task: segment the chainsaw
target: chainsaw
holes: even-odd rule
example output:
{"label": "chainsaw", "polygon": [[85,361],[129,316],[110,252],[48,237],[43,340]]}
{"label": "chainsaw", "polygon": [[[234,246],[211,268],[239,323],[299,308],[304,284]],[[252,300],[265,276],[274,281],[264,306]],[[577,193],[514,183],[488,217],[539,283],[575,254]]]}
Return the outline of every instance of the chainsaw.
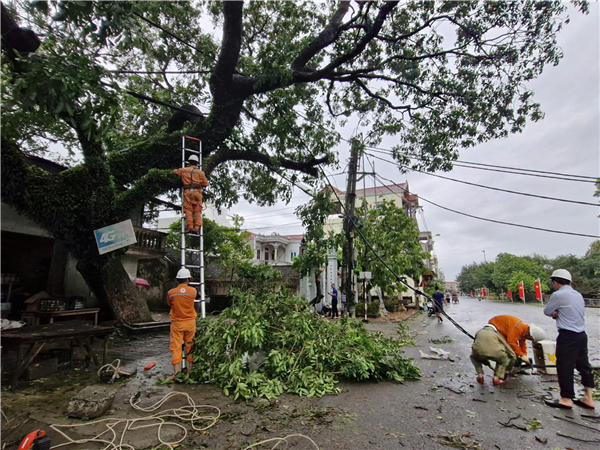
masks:
{"label": "chainsaw", "polygon": [[49,450],[51,446],[51,439],[47,436],[46,436],[44,430],[38,429],[26,435],[21,442],[17,450]]}

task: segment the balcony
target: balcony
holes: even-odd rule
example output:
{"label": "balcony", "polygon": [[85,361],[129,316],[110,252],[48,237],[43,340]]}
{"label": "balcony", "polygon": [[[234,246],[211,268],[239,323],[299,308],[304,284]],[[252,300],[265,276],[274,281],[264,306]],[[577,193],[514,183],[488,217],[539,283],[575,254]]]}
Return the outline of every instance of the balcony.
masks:
{"label": "balcony", "polygon": [[128,247],[127,254],[133,256],[143,259],[159,258],[166,254],[166,238],[167,234],[165,233],[140,227],[134,227],[134,232],[136,237],[137,243]]}

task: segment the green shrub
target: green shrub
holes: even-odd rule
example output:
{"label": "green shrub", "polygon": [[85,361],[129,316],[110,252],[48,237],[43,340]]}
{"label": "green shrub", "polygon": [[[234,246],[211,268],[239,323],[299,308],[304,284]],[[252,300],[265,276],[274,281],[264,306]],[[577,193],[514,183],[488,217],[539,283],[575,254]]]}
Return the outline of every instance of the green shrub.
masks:
{"label": "green shrub", "polygon": [[393,299],[389,299],[391,300],[385,300],[384,303],[385,307],[388,312],[393,312],[397,311],[398,305],[398,301]]}
{"label": "green shrub", "polygon": [[[368,317],[380,317],[380,306],[379,301],[374,301],[367,304],[367,313]],[[356,316],[364,316],[365,307],[363,302],[359,302],[356,306]]]}

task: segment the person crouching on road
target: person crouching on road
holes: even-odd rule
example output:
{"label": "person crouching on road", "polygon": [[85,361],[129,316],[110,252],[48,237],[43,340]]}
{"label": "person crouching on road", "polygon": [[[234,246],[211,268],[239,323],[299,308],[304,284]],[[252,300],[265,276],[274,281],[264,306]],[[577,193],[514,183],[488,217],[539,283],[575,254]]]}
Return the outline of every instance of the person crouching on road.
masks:
{"label": "person crouching on road", "polygon": [[493,385],[503,385],[507,372],[511,370],[519,357],[526,364],[530,364],[527,354],[526,340],[538,342],[546,338],[545,331],[533,324],[528,325],[516,317],[507,315],[493,317],[476,335],[472,348],[471,360],[477,372],[477,382],[484,384],[483,364],[491,367],[490,362],[495,361]]}
{"label": "person crouching on road", "polygon": [[[585,318],[585,303],[582,295],[571,287],[572,277],[569,271],[562,269],[556,269],[551,276],[552,285],[555,290],[544,310],[544,314],[555,319],[558,330],[558,336],[556,342],[556,364],[560,394],[559,402],[551,401],[546,401],[547,406],[566,409],[571,409],[574,404],[587,409],[594,409],[593,393],[594,381],[591,367],[589,362]],[[582,399],[574,400],[574,371],[575,367],[581,375],[581,382],[584,387],[584,394]]]}
{"label": "person crouching on road", "polygon": [[170,349],[172,353],[173,374],[171,380],[180,371],[182,359],[182,344],[185,343],[185,348],[188,366],[188,373],[191,369],[193,364],[193,358],[191,350],[196,330],[196,319],[197,315],[194,302],[197,296],[197,290],[189,286],[189,282],[191,275],[188,269],[183,268],[178,271],[176,278],[179,286],[168,291],[167,299],[167,303],[170,308],[170,317],[171,321],[170,334]]}

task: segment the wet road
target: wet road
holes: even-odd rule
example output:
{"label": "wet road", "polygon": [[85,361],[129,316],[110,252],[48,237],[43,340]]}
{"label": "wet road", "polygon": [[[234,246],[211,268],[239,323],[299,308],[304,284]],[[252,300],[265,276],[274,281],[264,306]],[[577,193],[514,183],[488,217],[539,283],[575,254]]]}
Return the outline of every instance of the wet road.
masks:
{"label": "wet road", "polygon": [[[558,396],[556,378],[546,375],[523,375],[509,379],[506,386],[499,388],[492,386],[492,371],[487,369],[484,387],[475,382],[475,371],[469,359],[471,339],[446,320],[438,325],[436,317],[429,318],[422,314],[411,321],[411,330],[417,334],[417,345],[406,349],[407,356],[414,357],[424,376],[420,382],[399,386],[388,383],[368,386],[352,384],[350,398],[345,401],[348,408],[356,406],[365,428],[387,430],[393,435],[401,434],[394,447],[381,436],[369,442],[378,442],[376,448],[409,448],[413,449],[446,448],[439,441],[465,433],[470,433],[470,438],[482,445],[478,448],[507,450],[533,448],[562,448],[583,449],[598,448],[598,444],[580,442],[570,438],[558,436],[557,432],[581,439],[599,439],[600,433],[566,422],[565,418],[600,428],[597,423],[592,424],[580,415],[591,413],[576,407],[572,411],[556,410],[543,405],[543,397]],[[545,329],[550,340],[557,335],[554,320],[544,317],[541,306],[504,303],[461,298],[460,303],[448,307],[446,312],[472,335],[494,315],[511,314]],[[599,365],[598,348],[600,309],[586,309],[592,365]],[[419,349],[428,353],[430,345],[452,352],[454,362],[420,359]],[[450,344],[430,344],[429,339],[438,339],[447,335],[454,341]],[[512,424],[531,429],[527,431],[499,424]],[[372,324],[369,328],[376,331],[380,324]],[[540,443],[536,438],[547,439],[547,444]]]}
{"label": "wet road", "polygon": [[[485,386],[476,383],[474,369],[469,359],[471,340],[448,321],[438,324],[436,318],[422,312],[406,321],[416,341],[415,346],[405,347],[406,356],[414,358],[422,373],[420,381],[404,383],[340,383],[341,394],[315,398],[282,395],[263,412],[259,400],[248,404],[225,397],[218,388],[208,385],[155,385],[156,381],[170,371],[167,334],[117,341],[110,349],[110,354],[138,368],[138,373],[128,382],[121,385],[110,414],[118,417],[131,415],[128,397],[140,390],[145,406],[156,402],[170,391],[188,392],[198,403],[219,406],[223,414],[219,421],[208,433],[189,437],[181,448],[240,449],[259,440],[299,433],[308,436],[316,442],[321,450],[330,449],[444,449],[451,448],[497,450],[542,449],[562,449],[585,450],[598,448],[598,443],[582,442],[574,439],[600,439],[600,424],[582,416],[595,413],[576,407],[571,411],[552,409],[543,404],[543,397],[558,397],[558,386],[553,376],[544,375],[523,375],[509,379],[506,386],[499,388],[492,386],[492,371],[486,368]],[[544,316],[540,306],[504,303],[461,298],[460,303],[449,307],[446,312],[473,335],[494,315],[511,314],[545,329],[550,340],[556,337],[555,321]],[[26,401],[35,409],[36,427],[48,429],[46,424],[57,422],[66,409],[66,402],[85,380],[81,377],[83,370],[68,371],[70,386],[64,386],[49,397],[47,382],[36,384],[27,395],[3,392],[3,408],[12,406],[19,411]],[[586,309],[592,366],[599,366],[600,309]],[[422,360],[419,351],[429,352],[431,346],[450,351],[454,361]],[[390,322],[371,322],[366,328],[394,337],[399,324]],[[150,448],[158,445],[155,434],[147,433],[135,441],[136,448]],[[55,402],[55,413],[35,403],[37,398],[43,404]],[[432,344],[429,340],[450,337],[452,343]],[[305,441],[299,441],[295,449],[314,449]],[[150,371],[141,370],[149,362],[157,362],[156,368]],[[94,369],[87,372],[91,381],[94,377]],[[248,434],[242,427],[255,427]],[[595,414],[600,416],[600,405]]]}

